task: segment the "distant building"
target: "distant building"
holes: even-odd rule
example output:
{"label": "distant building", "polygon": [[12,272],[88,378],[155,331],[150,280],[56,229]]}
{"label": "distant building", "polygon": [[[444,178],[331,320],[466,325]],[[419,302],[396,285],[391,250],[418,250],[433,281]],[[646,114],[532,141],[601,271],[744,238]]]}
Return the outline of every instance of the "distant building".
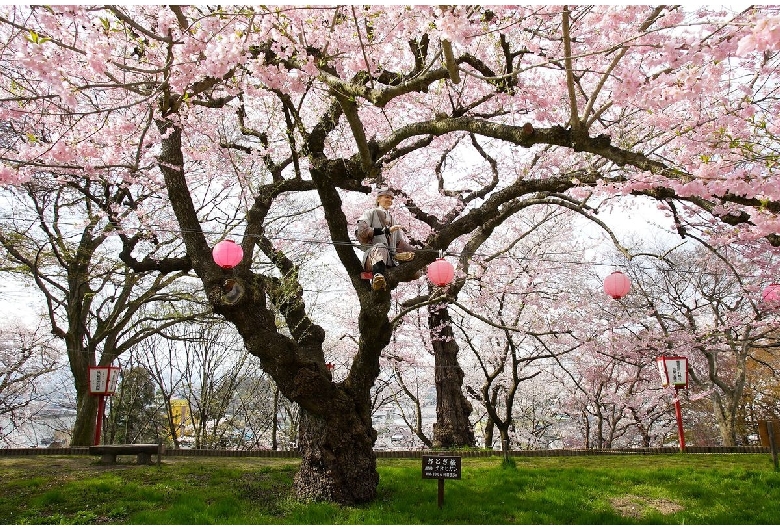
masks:
{"label": "distant building", "polygon": [[189,434],[192,429],[192,415],[188,400],[181,398],[172,398],[170,401],[173,423],[175,430],[176,438],[179,439]]}

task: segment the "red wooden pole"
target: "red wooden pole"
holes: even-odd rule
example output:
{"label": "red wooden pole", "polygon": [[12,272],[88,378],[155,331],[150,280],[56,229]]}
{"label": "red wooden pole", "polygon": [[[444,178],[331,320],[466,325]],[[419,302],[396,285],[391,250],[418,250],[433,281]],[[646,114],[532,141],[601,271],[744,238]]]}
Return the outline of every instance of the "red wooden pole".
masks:
{"label": "red wooden pole", "polygon": [[675,386],[675,411],[678,429],[678,433],[680,448],[681,452],[685,451],[685,445],[684,432],[682,420],[682,415],[680,402],[678,393],[679,389]]}
{"label": "red wooden pole", "polygon": [[96,423],[96,427],[94,439],[94,445],[100,445],[101,434],[102,428],[102,422],[104,413],[105,405],[105,395],[99,394],[99,400],[98,409]]}

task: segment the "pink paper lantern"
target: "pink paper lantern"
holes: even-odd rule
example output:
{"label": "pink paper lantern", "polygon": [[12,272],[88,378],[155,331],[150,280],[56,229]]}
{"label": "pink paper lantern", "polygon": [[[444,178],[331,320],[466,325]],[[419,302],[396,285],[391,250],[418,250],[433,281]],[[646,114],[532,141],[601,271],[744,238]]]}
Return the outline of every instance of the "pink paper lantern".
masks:
{"label": "pink paper lantern", "polygon": [[762,293],[762,298],[764,302],[768,305],[773,306],[780,304],[780,284],[772,283],[765,288]]}
{"label": "pink paper lantern", "polygon": [[631,284],[630,280],[626,275],[619,271],[615,271],[608,276],[604,281],[604,292],[616,300],[621,298],[629,292]]}
{"label": "pink paper lantern", "polygon": [[444,286],[451,282],[454,277],[454,267],[447,261],[443,258],[437,258],[436,261],[430,264],[427,269],[427,275],[429,280],[434,284],[438,286]]}
{"label": "pink paper lantern", "polygon": [[231,269],[241,262],[243,258],[243,251],[241,247],[232,240],[227,239],[220,242],[214,247],[212,252],[213,258],[217,265],[218,265],[224,269]]}

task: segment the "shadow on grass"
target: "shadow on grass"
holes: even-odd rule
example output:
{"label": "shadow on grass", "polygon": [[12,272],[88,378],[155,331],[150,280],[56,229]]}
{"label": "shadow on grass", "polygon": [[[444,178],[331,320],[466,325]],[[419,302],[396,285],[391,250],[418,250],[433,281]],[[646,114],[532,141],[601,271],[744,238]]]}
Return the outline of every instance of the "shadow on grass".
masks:
{"label": "shadow on grass", "polygon": [[397,524],[774,524],[780,497],[780,473],[772,472],[762,456],[670,455],[650,457],[606,457],[518,458],[505,462],[499,458],[464,459],[461,480],[445,480],[443,508],[438,509],[438,481],[422,479],[419,460],[379,460],[380,483],[375,501],[356,507],[343,507],[329,503],[301,503],[291,497],[292,482],[299,463],[236,458],[170,461],[159,467],[130,465],[102,468],[98,466],[51,466],[47,460],[18,460],[16,466],[0,460],[0,524]]}
{"label": "shadow on grass", "polygon": [[[732,460],[732,464],[701,470],[697,464],[699,457],[680,456],[674,459],[584,459],[579,464],[566,460],[544,462],[520,459],[507,463],[493,460],[492,465],[472,468],[464,461],[463,479],[445,481],[444,509],[437,508],[437,481],[421,481],[418,469],[393,465],[380,467],[380,498],[365,509],[371,511],[382,505],[385,511],[399,514],[398,524],[449,524],[469,522],[475,524],[768,524],[776,520],[776,504],[780,499],[780,474],[766,470],[747,470],[734,462],[759,462],[760,458]],[[712,461],[710,456],[703,455],[700,459]]]}

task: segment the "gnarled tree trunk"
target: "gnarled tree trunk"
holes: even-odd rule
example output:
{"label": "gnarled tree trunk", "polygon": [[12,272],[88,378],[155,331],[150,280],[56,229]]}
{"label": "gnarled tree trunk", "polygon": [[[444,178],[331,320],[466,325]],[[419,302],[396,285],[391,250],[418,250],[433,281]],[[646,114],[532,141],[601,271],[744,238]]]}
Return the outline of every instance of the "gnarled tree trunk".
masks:
{"label": "gnarled tree trunk", "polygon": [[[379,479],[373,447],[377,434],[372,426],[370,389],[379,373],[379,354],[389,341],[392,331],[386,316],[390,295],[386,294],[370,295],[375,303],[363,305],[360,317],[361,343],[348,377],[339,383],[330,383],[328,391],[313,395],[321,396],[322,400],[299,399],[301,406],[301,419],[299,441],[302,458],[301,467],[295,478],[295,491],[299,498],[315,500],[329,500],[344,504],[355,504],[374,500]],[[330,378],[330,371],[325,368],[326,375]],[[301,390],[299,383],[294,393]]]}
{"label": "gnarled tree trunk", "polygon": [[375,433],[370,423],[366,424],[364,419],[346,402],[342,402],[343,409],[324,418],[316,416],[302,409],[299,442],[302,458],[301,466],[295,478],[295,490],[297,497],[302,499],[335,501],[341,504],[355,504],[372,500],[376,495],[376,490],[379,480],[373,448]]}
{"label": "gnarled tree trunk", "polygon": [[435,362],[435,383],[437,395],[437,419],[433,429],[433,447],[452,447],[475,446],[474,432],[468,418],[473,408],[462,391],[464,374],[458,362],[459,347],[454,337],[449,313],[446,304],[429,306],[429,323]]}

